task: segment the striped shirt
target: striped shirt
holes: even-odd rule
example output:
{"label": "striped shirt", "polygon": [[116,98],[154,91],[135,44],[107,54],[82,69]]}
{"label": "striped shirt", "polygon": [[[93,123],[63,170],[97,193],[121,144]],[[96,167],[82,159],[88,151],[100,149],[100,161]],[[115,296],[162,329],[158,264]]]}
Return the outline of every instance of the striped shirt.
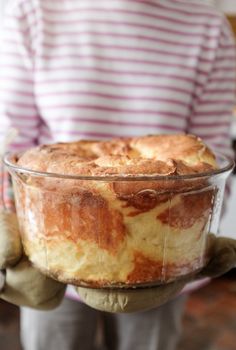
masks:
{"label": "striped shirt", "polygon": [[109,138],[119,136],[136,136],[145,134],[186,132],[198,135],[210,146],[228,155],[231,154],[229,131],[233,106],[235,102],[235,45],[232,33],[224,15],[202,1],[176,0],[21,0],[12,0],[8,7],[2,37],[0,68],[0,143],[3,144],[7,128],[12,127],[18,130],[18,135],[8,149],[18,151],[43,143],[62,141],[66,142],[84,138]]}
{"label": "striped shirt", "polygon": [[208,144],[226,154],[231,154],[229,132],[232,107],[234,103],[235,73],[235,46],[231,30],[223,15],[201,1],[167,0],[142,1],[138,0],[65,0],[61,1],[47,0],[12,0],[8,7],[2,37],[0,89],[0,143],[2,145],[8,126],[18,129],[18,136],[10,146],[10,150],[17,151],[42,143],[62,141],[70,141],[82,138],[107,138],[117,136],[136,136],[141,134],[186,132],[198,135]]}
{"label": "striped shirt", "polygon": [[229,126],[234,99],[235,75],[235,49],[231,31],[223,15],[200,1],[195,2],[166,0],[143,1],[131,0],[66,0],[62,1],[46,0],[13,0],[8,8],[2,40],[0,106],[1,114],[1,137],[5,132],[5,124],[10,124],[20,132],[11,148],[15,150],[27,148],[39,143],[75,140],[81,138],[105,138],[117,136],[135,136],[141,134],[187,132],[199,135],[209,144],[219,148],[225,153],[229,153]]}

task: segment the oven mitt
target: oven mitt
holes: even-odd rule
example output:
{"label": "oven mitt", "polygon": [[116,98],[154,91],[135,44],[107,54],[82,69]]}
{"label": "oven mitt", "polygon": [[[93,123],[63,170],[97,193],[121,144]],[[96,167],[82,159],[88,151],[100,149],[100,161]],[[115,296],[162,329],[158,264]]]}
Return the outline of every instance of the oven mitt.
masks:
{"label": "oven mitt", "polygon": [[209,234],[209,254],[210,258],[208,264],[197,274],[191,277],[187,277],[177,281],[156,287],[120,290],[96,289],[81,287],[76,288],[81,300],[89,306],[102,311],[117,313],[125,313],[141,311],[155,308],[176,297],[187,283],[206,277],[217,277],[222,275],[236,266],[236,240],[229,238],[219,237]]}
{"label": "oven mitt", "polygon": [[4,269],[8,266],[12,266],[16,264],[20,259],[23,253],[17,218],[15,213],[6,212],[2,210],[0,213],[0,270]]}
{"label": "oven mitt", "polygon": [[169,301],[177,295],[183,288],[187,282],[187,281],[182,280],[174,283],[171,283],[156,287],[141,288],[135,289],[118,290],[112,289],[111,290],[105,289],[93,289],[82,287],[76,288],[80,298],[84,303],[93,308],[102,311],[116,313],[127,313],[147,310],[150,309],[155,308]]}
{"label": "oven mitt", "polygon": [[36,269],[32,265],[26,257],[24,256],[17,221],[16,214],[12,213],[1,212],[0,215],[0,292],[0,298],[12,304],[29,307],[42,310],[53,309],[59,305],[63,298],[66,286],[63,284],[43,275]]}

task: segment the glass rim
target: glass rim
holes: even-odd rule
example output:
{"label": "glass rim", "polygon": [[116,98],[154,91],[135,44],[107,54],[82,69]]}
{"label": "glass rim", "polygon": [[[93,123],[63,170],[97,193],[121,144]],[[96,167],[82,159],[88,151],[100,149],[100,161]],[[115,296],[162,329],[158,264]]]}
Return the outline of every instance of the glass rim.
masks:
{"label": "glass rim", "polygon": [[173,175],[141,174],[140,175],[134,174],[125,174],[93,175],[82,175],[62,174],[51,172],[47,172],[34,170],[19,166],[13,163],[12,160],[14,158],[19,157],[20,153],[13,153],[7,152],[3,157],[3,162],[6,167],[17,173],[32,175],[32,176],[62,179],[69,180],[83,180],[106,181],[151,181],[163,180],[167,181],[174,180],[188,180],[201,179],[205,177],[211,177],[219,175],[230,172],[234,169],[235,163],[233,159],[224,155],[219,152],[214,152],[215,156],[224,160],[227,164],[220,168],[209,171],[198,173],[182,175]]}

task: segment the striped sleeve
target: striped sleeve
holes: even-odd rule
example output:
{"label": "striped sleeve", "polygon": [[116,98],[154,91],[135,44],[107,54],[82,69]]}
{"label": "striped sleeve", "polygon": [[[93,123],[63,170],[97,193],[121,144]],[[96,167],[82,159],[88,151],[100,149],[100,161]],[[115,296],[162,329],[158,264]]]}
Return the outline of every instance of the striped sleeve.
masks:
{"label": "striped sleeve", "polygon": [[[0,64],[0,145],[1,153],[8,151],[17,152],[33,146],[37,144],[39,120],[38,112],[34,102],[33,85],[33,52],[31,48],[30,24],[25,17],[20,14],[21,10],[18,6],[16,10],[13,6],[7,10],[2,28],[1,39]],[[11,206],[11,200],[7,186],[8,182],[3,173],[3,168],[1,165],[1,173],[0,177],[1,183],[1,201],[0,206],[3,206],[3,197],[6,204]],[[17,130],[17,136],[7,145],[7,139],[8,131],[13,128]]]}
{"label": "striped sleeve", "polygon": [[14,9],[9,9],[4,21],[2,37],[0,63],[0,94],[1,128],[1,140],[2,142],[6,134],[6,128],[15,128],[18,132],[18,136],[10,146],[10,150],[17,151],[33,146],[37,143],[39,123],[40,119],[34,99],[33,77],[34,67],[34,53],[31,45],[30,24],[27,20],[27,17],[20,14],[20,7],[17,7],[17,13],[12,14]]}
{"label": "striped sleeve", "polygon": [[214,60],[208,76],[203,86],[200,87],[194,100],[192,113],[188,132],[199,136],[211,147],[215,150],[232,157],[233,153],[230,136],[230,129],[232,121],[233,111],[235,104],[235,85],[236,79],[235,75],[236,69],[236,57],[234,37],[228,23],[225,19],[222,22],[222,27]]}

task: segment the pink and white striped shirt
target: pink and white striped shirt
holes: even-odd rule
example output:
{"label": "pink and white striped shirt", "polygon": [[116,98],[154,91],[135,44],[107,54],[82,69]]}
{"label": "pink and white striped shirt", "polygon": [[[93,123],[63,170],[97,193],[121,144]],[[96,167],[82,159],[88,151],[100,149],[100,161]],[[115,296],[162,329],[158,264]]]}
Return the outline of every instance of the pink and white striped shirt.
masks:
{"label": "pink and white striped shirt", "polygon": [[212,147],[226,154],[231,155],[229,131],[233,106],[235,102],[235,43],[229,26],[224,16],[212,7],[199,0],[95,0],[12,0],[7,11],[2,38],[0,93],[0,142],[2,142],[9,126],[18,129],[18,137],[10,147],[14,152],[42,143],[62,141],[66,142],[82,138],[108,138],[118,136],[135,136],[143,134],[189,132],[199,136]]}
{"label": "pink and white striped shirt", "polygon": [[234,103],[235,73],[235,47],[231,32],[223,15],[201,1],[161,0],[143,1],[139,0],[101,0],[97,1],[85,0],[12,0],[8,8],[3,35],[1,60],[0,64],[1,72],[0,108],[1,112],[1,139],[5,133],[8,122],[20,132],[12,148],[16,150],[27,148],[39,143],[74,140],[81,138],[99,138],[156,133],[188,132],[199,135],[209,144],[218,148],[225,153],[229,153],[229,128],[232,107]]}

